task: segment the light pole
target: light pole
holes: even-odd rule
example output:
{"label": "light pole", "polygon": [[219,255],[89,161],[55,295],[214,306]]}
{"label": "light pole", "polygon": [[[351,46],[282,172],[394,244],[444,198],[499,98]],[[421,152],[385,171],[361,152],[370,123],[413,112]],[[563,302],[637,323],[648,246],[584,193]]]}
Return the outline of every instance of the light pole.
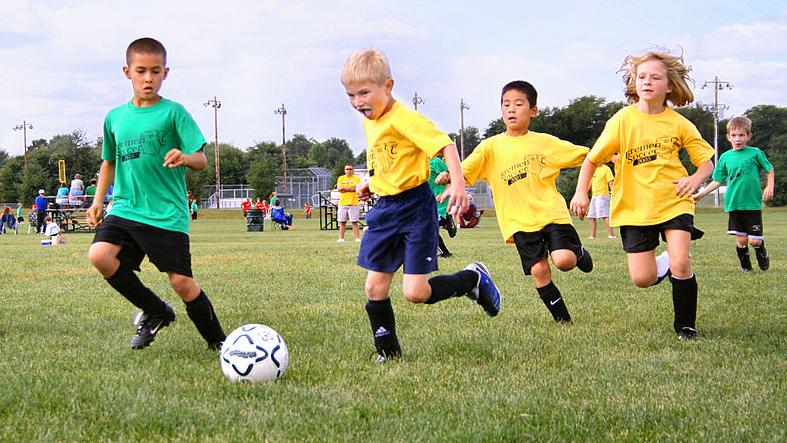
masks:
{"label": "light pole", "polygon": [[275,114],[281,115],[282,119],[282,179],[282,193],[286,193],[286,146],[285,139],[286,141],[285,130],[285,117],[287,113],[287,109],[283,103],[281,107],[275,110]]}
{"label": "light pole", "polygon": [[463,161],[465,157],[464,140],[464,110],[470,109],[470,106],[465,103],[461,97],[460,102],[460,118],[461,122],[460,131],[460,142],[461,146],[460,151],[460,159]]}
{"label": "light pole", "polygon": [[415,110],[418,110],[418,105],[421,104],[425,103],[423,97],[419,97],[417,93],[416,91],[412,100],[413,105]]}
{"label": "light pole", "polygon": [[[720,111],[724,109],[728,109],[728,106],[723,104],[719,104],[719,91],[725,89],[732,89],[733,86],[728,82],[720,80],[718,76],[715,76],[713,81],[705,81],[701,88],[704,89],[713,84],[714,92],[714,103],[710,108],[712,111],[714,119],[714,143],[715,159],[714,164],[718,164],[719,155],[718,140],[718,128]],[[715,207],[718,207],[720,203],[720,195],[718,187],[714,194],[714,203]]]}
{"label": "light pole", "polygon": [[32,124],[28,123],[23,120],[23,123],[12,128],[16,131],[21,130],[23,131],[23,141],[24,163],[24,169],[26,173],[27,167],[27,153],[28,149],[27,148],[26,133],[28,129],[32,130],[33,128]]}
{"label": "light pole", "polygon": [[216,95],[203,104],[206,107],[213,107],[214,111],[214,150],[216,182],[216,208],[220,210],[220,173],[219,152],[218,139],[217,116],[217,111],[221,106],[221,102],[217,100]]}

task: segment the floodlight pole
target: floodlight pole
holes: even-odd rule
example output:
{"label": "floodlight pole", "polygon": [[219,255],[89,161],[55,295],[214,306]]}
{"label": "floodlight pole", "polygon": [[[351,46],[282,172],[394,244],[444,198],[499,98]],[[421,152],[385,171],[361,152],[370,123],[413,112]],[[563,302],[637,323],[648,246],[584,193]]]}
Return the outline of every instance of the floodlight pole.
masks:
{"label": "floodlight pole", "polygon": [[461,146],[460,151],[460,159],[463,161],[465,157],[464,140],[464,110],[470,109],[470,106],[466,104],[462,97],[460,100],[460,142]]}
{"label": "floodlight pole", "polygon": [[275,114],[281,115],[282,119],[282,178],[283,176],[282,185],[282,193],[286,193],[286,151],[285,118],[287,113],[287,109],[283,103],[281,107],[275,110]]}
{"label": "floodlight pole", "polygon": [[27,148],[26,133],[28,129],[32,130],[33,128],[32,124],[28,123],[23,119],[23,123],[12,128],[16,131],[21,130],[23,131],[23,141],[24,163],[24,167],[25,173],[27,170],[28,158],[27,153],[28,149]]}
{"label": "floodlight pole", "polygon": [[[719,104],[719,91],[725,89],[732,89],[733,86],[727,81],[720,80],[718,76],[715,76],[713,81],[705,81],[701,88],[704,89],[710,85],[713,85],[714,91],[714,103],[711,108],[714,119],[714,148],[715,154],[714,159],[714,164],[718,164],[719,157],[718,136],[718,126],[720,118],[720,111],[724,109],[728,109],[728,106],[723,104]],[[720,205],[720,192],[718,187],[714,192],[714,206],[717,207]]]}
{"label": "floodlight pole", "polygon": [[418,110],[418,105],[421,104],[425,103],[425,101],[423,99],[423,97],[419,97],[417,93],[418,92],[415,92],[412,102],[416,111]]}
{"label": "floodlight pole", "polygon": [[202,105],[209,107],[213,107],[214,111],[214,150],[216,185],[216,208],[220,210],[220,173],[219,152],[218,139],[217,116],[217,111],[221,106],[221,102],[217,100],[216,96],[210,99]]}

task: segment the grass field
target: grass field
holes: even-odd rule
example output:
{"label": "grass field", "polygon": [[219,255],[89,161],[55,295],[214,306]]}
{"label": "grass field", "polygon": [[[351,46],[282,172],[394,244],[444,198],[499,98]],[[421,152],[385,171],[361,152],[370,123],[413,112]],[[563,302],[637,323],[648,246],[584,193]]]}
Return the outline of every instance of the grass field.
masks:
{"label": "grass field", "polygon": [[[787,245],[787,210],[767,210],[763,217],[772,263],[769,272],[739,273],[732,239],[726,235],[726,215],[716,211],[700,212],[696,220],[707,236],[694,246],[693,261],[700,288],[698,321],[699,341],[679,342],[673,334],[670,284],[639,290],[629,283],[620,239],[585,241],[597,264],[591,275],[575,271],[554,275],[575,321],[572,326],[556,326],[521,269],[515,247],[503,245],[494,218],[483,219],[481,229],[463,230],[448,243],[455,257],[440,261],[441,272],[453,272],[478,259],[487,263],[504,296],[501,314],[492,320],[465,297],[429,306],[408,304],[401,296],[400,277],[391,291],[405,360],[378,366],[368,361],[373,345],[364,306],[364,271],[355,265],[357,243],[336,244],[336,231],[320,231],[316,221],[296,220],[297,230],[247,233],[242,219],[223,220],[215,213],[193,224],[192,252],[195,275],[214,303],[227,332],[245,323],[264,323],[278,330],[290,348],[290,367],[284,379],[272,384],[231,384],[222,375],[216,354],[208,352],[164,276],[146,261],[140,277],[175,308],[179,319],[160,334],[152,346],[139,352],[128,349],[133,307],[113,291],[89,265],[85,253],[93,236],[75,233],[64,246],[41,247],[35,235],[0,236],[0,441],[608,441],[785,441],[787,430]],[[576,223],[584,239],[587,223]]]}

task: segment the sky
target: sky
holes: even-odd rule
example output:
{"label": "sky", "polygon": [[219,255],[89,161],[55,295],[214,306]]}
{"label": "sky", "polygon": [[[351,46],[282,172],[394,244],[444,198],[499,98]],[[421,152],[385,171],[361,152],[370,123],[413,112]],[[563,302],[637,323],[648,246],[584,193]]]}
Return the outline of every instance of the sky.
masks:
{"label": "sky", "polygon": [[283,105],[287,108],[285,131],[288,139],[297,132],[319,141],[332,137],[345,138],[356,154],[365,149],[361,115],[351,108],[338,77],[344,63],[353,52],[367,47],[381,49],[389,57],[395,82],[394,96],[411,107],[414,92],[425,99],[418,109],[446,133],[460,131],[460,99],[470,107],[464,111],[465,126],[476,126],[481,132],[500,115],[499,99],[502,86],[512,80],[528,80],[539,90],[539,107],[563,107],[580,96],[595,95],[610,101],[624,101],[621,74],[617,72],[625,56],[657,47],[683,53],[692,70],[697,102],[713,104],[714,88],[700,88],[717,76],[734,87],[719,92],[719,102],[728,106],[722,117],[731,117],[761,103],[787,107],[787,1],[752,0],[636,1],[486,1],[479,2],[391,0],[342,1],[258,0],[217,1],[181,0],[138,2],[107,0],[1,0],[0,5],[0,82],[6,91],[0,113],[0,148],[12,155],[22,154],[23,131],[12,129],[26,121],[34,127],[27,131],[27,141],[83,130],[91,141],[101,136],[104,116],[112,108],[131,100],[131,84],[122,74],[127,45],[142,36],[157,38],[167,47],[170,71],[160,94],[185,105],[209,140],[214,139],[214,110],[202,104],[216,96],[222,105],[218,112],[218,140],[245,149],[259,141],[281,141],[282,119],[274,111]]}

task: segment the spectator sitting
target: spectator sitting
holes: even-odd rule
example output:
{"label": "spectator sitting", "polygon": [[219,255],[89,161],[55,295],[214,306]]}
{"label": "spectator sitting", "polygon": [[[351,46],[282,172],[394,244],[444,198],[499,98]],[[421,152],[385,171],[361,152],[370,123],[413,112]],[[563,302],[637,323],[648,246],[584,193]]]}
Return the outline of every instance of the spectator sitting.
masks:
{"label": "spectator sitting", "polygon": [[52,245],[57,245],[66,242],[61,232],[60,228],[53,220],[51,216],[47,216],[45,219],[46,226],[45,231],[45,236],[49,237]]}
{"label": "spectator sitting", "polygon": [[12,230],[16,231],[17,223],[16,218],[12,212],[9,207],[5,207],[3,211],[2,216],[0,216],[0,234],[5,234],[6,228]]}
{"label": "spectator sitting", "polygon": [[284,209],[279,205],[277,199],[276,205],[271,207],[271,215],[273,222],[279,224],[283,230],[288,230],[292,224],[293,215],[290,213],[286,213]]}
{"label": "spectator sitting", "polygon": [[55,201],[56,204],[60,206],[65,206],[69,204],[69,187],[63,182],[61,182],[60,186],[57,191]]}
{"label": "spectator sitting", "polygon": [[93,198],[96,192],[97,186],[97,181],[94,177],[90,180],[90,184],[87,188],[85,192],[86,198],[85,205],[88,206],[92,204]]}
{"label": "spectator sitting", "polygon": [[[75,174],[74,178],[71,182],[69,187],[73,194],[73,191],[78,189],[79,190],[84,191],[84,181],[83,183],[81,174]],[[84,195],[84,192],[81,194],[80,195]]]}

